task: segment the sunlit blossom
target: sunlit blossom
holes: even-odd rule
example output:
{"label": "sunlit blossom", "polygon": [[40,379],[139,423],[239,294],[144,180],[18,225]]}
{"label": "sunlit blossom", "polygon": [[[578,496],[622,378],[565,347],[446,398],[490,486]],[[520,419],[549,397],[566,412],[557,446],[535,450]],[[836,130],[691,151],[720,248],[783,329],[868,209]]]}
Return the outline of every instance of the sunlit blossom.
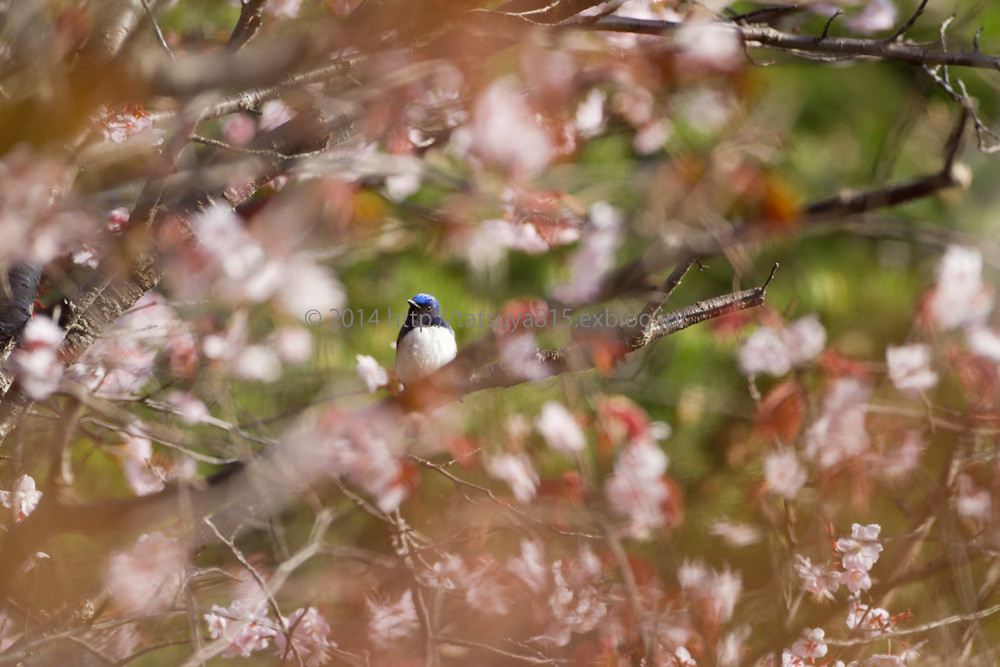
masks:
{"label": "sunlit blossom", "polygon": [[176,539],[167,537],[159,532],[141,535],[131,548],[117,553],[111,557],[105,580],[115,600],[129,612],[152,611],[164,609],[173,601],[179,590],[187,557],[185,547]]}
{"label": "sunlit blossom", "polygon": [[938,381],[938,374],[930,368],[931,358],[931,349],[929,345],[919,343],[902,346],[890,346],[887,350],[886,355],[889,377],[897,389],[905,393],[914,394],[934,388]]}
{"label": "sunlit blossom", "polygon": [[571,412],[563,404],[550,400],[543,405],[540,415],[535,421],[536,427],[551,448],[562,453],[574,455],[582,451],[587,443],[582,430]]}
{"label": "sunlit blossom", "polygon": [[379,387],[384,386],[388,383],[388,373],[374,358],[369,355],[364,355],[356,354],[357,365],[356,370],[358,375],[366,385],[367,389],[369,393],[374,393]]}
{"label": "sunlit blossom", "polygon": [[505,454],[492,457],[486,462],[486,470],[493,477],[504,481],[512,490],[516,499],[521,503],[529,503],[535,496],[539,482],[539,478],[532,465],[529,458],[524,454]]}
{"label": "sunlit blossom", "polygon": [[793,452],[788,450],[771,453],[765,460],[764,465],[765,478],[770,491],[789,500],[794,499],[807,480],[807,472],[802,466]]}

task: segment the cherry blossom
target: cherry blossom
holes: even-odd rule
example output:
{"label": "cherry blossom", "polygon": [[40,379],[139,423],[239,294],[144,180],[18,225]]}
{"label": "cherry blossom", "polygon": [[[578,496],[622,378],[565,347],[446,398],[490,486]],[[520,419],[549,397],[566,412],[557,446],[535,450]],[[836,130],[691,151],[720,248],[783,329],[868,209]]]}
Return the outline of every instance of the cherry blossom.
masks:
{"label": "cherry blossom", "polygon": [[[349,437],[337,437],[324,440],[321,454],[325,462],[324,468],[328,474],[346,477],[350,483],[359,487],[374,498],[380,510],[387,513],[395,510],[407,495],[406,487],[402,483],[402,467],[390,448],[390,442],[367,429],[359,428]],[[315,458],[309,457],[302,463],[310,468],[315,467]]]}
{"label": "cherry blossom", "polygon": [[988,490],[980,488],[970,476],[965,474],[959,474],[956,479],[956,510],[959,516],[965,519],[977,521],[986,521],[992,516],[992,498]]}
{"label": "cherry blossom", "polygon": [[889,614],[885,609],[879,608],[869,609],[868,605],[861,604],[858,595],[849,598],[849,608],[846,623],[848,628],[852,630],[859,627],[865,630],[866,637],[876,637],[886,630],[891,628],[891,619]]}
{"label": "cherry blossom", "polygon": [[621,242],[621,233],[624,223],[624,213],[603,200],[593,204],[588,211],[588,224],[583,228],[581,246],[574,254],[570,263],[571,280],[568,284],[560,285],[555,288],[554,293],[559,299],[568,303],[582,303],[590,301],[599,291],[602,277],[613,267],[615,253]]}
{"label": "cherry blossom", "polygon": [[276,649],[275,655],[287,660],[293,655],[297,656],[309,667],[317,667],[328,662],[330,655],[328,649],[334,648],[338,645],[327,638],[331,631],[330,626],[314,606],[297,610],[281,621],[284,632],[276,632],[273,637]]}
{"label": "cherry blossom", "polygon": [[856,594],[861,590],[868,590],[872,587],[872,582],[868,571],[859,569],[849,569],[841,574],[840,579],[840,583],[846,587],[852,594]]}
{"label": "cherry blossom", "polygon": [[529,458],[524,454],[505,454],[492,457],[486,462],[486,471],[493,477],[505,482],[512,490],[516,499],[521,503],[529,503],[535,496],[539,482],[539,478],[533,467]]}
{"label": "cherry blossom", "polygon": [[870,436],[865,426],[868,399],[871,393],[870,386],[856,378],[847,377],[836,380],[824,402],[821,416],[806,432],[806,457],[815,460],[822,469],[827,469],[868,451],[870,447]]}
{"label": "cherry blossom", "polygon": [[265,132],[273,130],[287,122],[294,116],[293,112],[285,103],[280,100],[271,100],[261,105],[261,116],[258,124],[260,131]]}
{"label": "cherry blossom", "polygon": [[1000,363],[1000,335],[995,330],[984,327],[975,327],[966,331],[966,339],[970,350],[974,353],[996,363]]}
{"label": "cherry blossom", "polygon": [[770,491],[789,500],[793,500],[807,480],[807,473],[801,465],[793,451],[785,450],[770,454],[764,461],[764,472],[768,487]]}
{"label": "cherry blossom", "polygon": [[837,591],[840,585],[840,574],[826,565],[813,565],[809,558],[796,554],[793,565],[803,582],[802,589],[812,594],[815,600],[834,600],[833,594]]}
{"label": "cherry blossom", "polygon": [[914,394],[934,388],[938,381],[938,374],[930,368],[931,356],[931,347],[924,344],[912,344],[908,345],[888,348],[886,354],[889,377],[897,389],[905,393]]}
{"label": "cherry blossom", "polygon": [[554,148],[548,134],[541,126],[536,116],[529,107],[519,86],[511,79],[502,79],[489,86],[475,104],[472,115],[470,145],[472,152],[488,163],[502,167],[516,179],[530,179],[538,175],[548,164],[554,156]]}
{"label": "cherry blossom", "polygon": [[388,373],[374,358],[369,355],[364,355],[356,354],[358,376],[365,382],[368,392],[373,394],[380,387],[388,384]]}
{"label": "cherry blossom", "polygon": [[236,599],[227,609],[217,605],[212,605],[212,611],[203,615],[209,630],[210,637],[214,639],[227,638],[231,643],[221,652],[221,656],[226,658],[241,657],[250,657],[253,652],[268,648],[270,640],[276,637],[277,633],[262,604],[253,604],[245,600]]}
{"label": "cherry blossom", "polygon": [[368,633],[371,640],[376,646],[385,647],[399,640],[413,635],[417,632],[419,625],[416,609],[414,604],[411,589],[406,589],[395,603],[381,602],[370,596],[367,602],[370,617],[368,627]]}
{"label": "cherry blossom", "polygon": [[129,220],[130,214],[127,208],[121,206],[107,211],[107,219],[106,226],[108,230],[113,233],[121,232],[127,225]]}
{"label": "cherry blossom", "polygon": [[685,592],[699,601],[707,603],[712,612],[715,621],[721,623],[731,619],[742,590],[742,576],[728,568],[720,571],[708,567],[700,560],[691,561],[685,560],[677,572],[678,582]]}
{"label": "cherry blossom", "polygon": [[223,137],[230,145],[237,146],[244,146],[250,143],[256,134],[257,130],[257,125],[255,121],[246,114],[239,113],[235,114],[230,114],[222,123],[221,130]]}
{"label": "cherry blossom", "polygon": [[981,279],[983,259],[979,250],[957,246],[949,246],[943,256],[937,272],[938,280],[929,302],[930,313],[933,319],[944,330],[980,327],[993,307],[992,291]]}
{"label": "cherry blossom", "polygon": [[209,411],[206,405],[199,399],[189,392],[177,391],[168,392],[164,397],[164,401],[178,411],[182,420],[188,424],[196,424],[201,422],[204,418],[209,416]]}
{"label": "cherry blossom", "polygon": [[760,530],[751,524],[742,523],[733,521],[727,518],[720,518],[713,523],[710,532],[713,535],[721,537],[730,545],[738,548],[752,545],[760,542],[762,536]]}
{"label": "cherry blossom", "polygon": [[170,605],[179,591],[187,559],[186,548],[176,539],[167,537],[159,532],[141,535],[130,549],[115,554],[111,557],[105,580],[114,599],[126,610],[133,613],[161,610]]}
{"label": "cherry blossom", "polygon": [[826,655],[828,648],[824,640],[825,632],[822,628],[805,628],[802,632],[802,637],[792,645],[791,651],[796,655],[811,662]]}
{"label": "cherry blossom", "polygon": [[871,34],[893,28],[897,20],[898,11],[896,6],[892,0],[870,0],[861,12],[851,17],[845,22],[848,28],[855,32],[866,34]]}
{"label": "cherry blossom", "polygon": [[743,341],[738,354],[738,361],[742,372],[746,375],[766,374],[779,377],[787,373],[794,366],[800,366],[816,356],[824,349],[826,341],[826,332],[816,315],[807,315],[778,330],[767,327],[759,329]]}
{"label": "cherry blossom", "polygon": [[575,589],[568,584],[564,571],[564,564],[561,560],[553,563],[552,570],[555,589],[548,599],[553,618],[553,622],[548,635],[543,639],[559,646],[567,646],[573,633],[586,633],[594,629],[606,616],[608,612],[607,604],[602,600],[595,588],[587,586]]}
{"label": "cherry blossom", "polygon": [[538,540],[520,540],[521,555],[508,561],[507,566],[508,570],[520,579],[535,593],[541,592],[546,586],[548,578],[548,565],[544,558],[544,544]]}
{"label": "cherry blossom", "polygon": [[540,415],[535,421],[536,427],[550,447],[556,451],[572,455],[582,452],[586,445],[586,440],[582,430],[571,412],[559,402],[549,401],[543,405]]}
{"label": "cherry blossom", "polygon": [[625,447],[616,459],[613,473],[606,481],[604,487],[605,496],[614,512],[629,517],[629,534],[638,539],[646,539],[652,530],[666,525],[667,519],[662,507],[672,493],[663,479],[668,463],[667,455],[653,442],[636,442]]}
{"label": "cherry blossom", "polygon": [[852,537],[839,538],[836,542],[836,548],[842,555],[842,564],[845,569],[854,569],[868,571],[878,559],[883,547],[877,540],[881,527],[878,523],[865,526],[855,523],[852,527]]}
{"label": "cherry blossom", "polygon": [[6,508],[12,510],[16,522],[22,521],[36,509],[43,494],[37,490],[35,480],[27,474],[23,474],[15,480],[11,491],[0,491],[0,503]]}
{"label": "cherry blossom", "polygon": [[21,343],[10,356],[9,362],[25,392],[35,400],[43,400],[57,390],[65,368],[59,357],[59,347],[63,338],[63,333],[59,326],[47,317],[39,315],[31,318],[23,330]]}
{"label": "cherry blossom", "polygon": [[590,90],[582,102],[578,105],[574,120],[577,131],[584,137],[591,137],[599,135],[604,131],[606,123],[605,108],[607,96],[603,91],[595,88]]}
{"label": "cherry blossom", "polygon": [[287,363],[294,364],[304,363],[312,357],[313,349],[313,339],[310,333],[301,327],[290,326],[279,329],[274,342],[274,348],[281,359]]}

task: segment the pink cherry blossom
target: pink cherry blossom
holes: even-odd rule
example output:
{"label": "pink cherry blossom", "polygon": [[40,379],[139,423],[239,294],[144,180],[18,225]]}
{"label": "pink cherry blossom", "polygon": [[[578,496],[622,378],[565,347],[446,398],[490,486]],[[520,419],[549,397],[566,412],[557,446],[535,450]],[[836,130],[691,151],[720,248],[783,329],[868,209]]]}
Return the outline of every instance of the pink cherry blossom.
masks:
{"label": "pink cherry blossom", "polygon": [[670,497],[670,489],[662,478],[668,464],[668,457],[654,442],[638,441],[624,447],[616,460],[613,473],[605,482],[604,493],[613,511],[618,514],[628,516],[630,520],[628,531],[636,539],[646,539],[652,530],[666,525],[667,519],[661,507]]}
{"label": "pink cherry blossom", "polygon": [[568,583],[564,571],[563,560],[553,562],[552,571],[555,590],[551,594],[548,601],[552,613],[553,621],[545,638],[537,638],[541,641],[548,641],[557,646],[567,646],[573,633],[586,633],[594,629],[608,614],[607,604],[601,600],[597,590],[590,586],[586,586],[575,588]]}
{"label": "pink cherry blossom", "polygon": [[966,338],[970,351],[995,363],[1000,363],[1000,335],[995,330],[984,327],[975,327],[966,331]]}
{"label": "pink cherry blossom", "polygon": [[471,125],[471,151],[487,162],[501,167],[516,179],[530,179],[538,175],[548,164],[554,156],[554,149],[549,135],[541,126],[536,115],[530,108],[522,93],[521,87],[509,79],[502,79],[489,86],[476,103],[473,109]]}
{"label": "pink cherry blossom", "polygon": [[10,355],[9,362],[26,393],[36,400],[43,400],[57,390],[64,371],[64,367],[59,357],[59,347],[62,341],[63,333],[60,327],[47,317],[39,315],[30,319],[23,331],[21,343]]}
{"label": "pink cherry blossom", "polygon": [[929,301],[930,312],[933,319],[944,330],[980,327],[993,308],[992,290],[982,281],[982,271],[983,257],[977,249],[958,246],[949,246],[944,255],[938,268],[938,279],[936,287]]}
{"label": "pink cherry blossom", "polygon": [[385,647],[401,639],[414,635],[420,626],[411,590],[407,589],[395,602],[380,602],[373,597],[369,597],[367,603],[370,616],[368,631],[369,638],[376,646]]}
{"label": "pink cherry blossom", "polygon": [[313,349],[313,339],[310,333],[301,327],[293,326],[280,328],[274,342],[274,348],[281,359],[287,363],[294,364],[304,363],[312,357]]}
{"label": "pink cherry blossom", "polygon": [[521,555],[508,561],[507,569],[525,583],[535,593],[541,592],[546,586],[548,578],[548,564],[544,558],[544,544],[539,540],[521,540],[520,545]]}
{"label": "pink cherry blossom", "polygon": [[867,452],[870,447],[870,436],[865,426],[868,400],[871,393],[870,386],[855,378],[845,377],[836,381],[825,400],[820,418],[807,430],[805,455],[810,459],[816,461],[820,468],[826,469]]}
{"label": "pink cherry blossom", "polygon": [[196,424],[201,422],[206,417],[210,415],[207,406],[199,399],[189,392],[179,391],[172,391],[165,395],[164,399],[167,404],[175,408],[179,413],[182,420],[188,424]]}
{"label": "pink cherry blossom", "polygon": [[865,570],[855,569],[851,569],[842,573],[840,577],[840,583],[846,587],[851,593],[855,594],[862,590],[870,590],[872,583],[869,572]]}
{"label": "pink cherry blossom", "polygon": [[738,361],[741,371],[748,376],[764,374],[779,377],[789,372],[792,366],[785,344],[778,332],[770,328],[760,328],[744,340],[738,353]]}
{"label": "pink cherry blossom", "polygon": [[888,347],[886,354],[889,378],[899,391],[910,394],[916,394],[933,388],[938,383],[938,374],[930,368],[931,356],[931,349],[929,345],[918,343],[904,346]]}
{"label": "pink cherry blossom", "polygon": [[828,648],[824,640],[825,632],[822,628],[805,628],[802,633],[802,637],[792,645],[791,651],[796,655],[811,662],[826,655]]}
{"label": "pink cherry blossom", "polygon": [[543,405],[540,415],[535,421],[536,427],[550,447],[555,450],[567,454],[574,455],[582,452],[586,445],[586,440],[582,430],[571,412],[559,402],[549,401]]}
{"label": "pink cherry blossom", "polygon": [[731,520],[727,518],[720,518],[713,523],[710,532],[713,535],[721,537],[731,546],[739,548],[752,545],[761,541],[761,531],[756,527],[750,524],[737,522]]}
{"label": "pink cherry blossom", "polygon": [[793,500],[807,480],[807,472],[801,465],[793,451],[786,450],[770,454],[764,461],[764,472],[768,487],[770,491],[789,500]]}
{"label": "pink cherry blossom", "polygon": [[259,126],[260,131],[265,132],[273,130],[287,122],[294,116],[293,112],[285,103],[280,100],[270,100],[262,105]]}
{"label": "pink cherry blossom", "polygon": [[244,146],[250,143],[256,134],[257,126],[254,120],[244,113],[230,114],[222,123],[221,131],[225,141],[234,146]]}
{"label": "pink cherry blossom", "polygon": [[117,553],[111,557],[105,580],[114,599],[126,610],[133,613],[162,610],[171,604],[179,591],[183,575],[183,569],[187,561],[186,548],[176,539],[167,537],[159,532],[142,535],[130,549]]}
{"label": "pink cherry blossom", "polygon": [[37,490],[35,480],[27,474],[23,474],[15,480],[11,491],[0,491],[0,503],[6,508],[12,510],[16,522],[22,521],[36,509],[43,494]]}
{"label": "pink cherry blossom", "polygon": [[380,387],[388,384],[388,373],[374,358],[369,355],[361,355],[356,355],[358,376],[365,382],[368,392],[373,394]]}
{"label": "pink cherry blossom", "polygon": [[606,94],[597,88],[590,90],[582,102],[578,105],[574,120],[574,125],[582,137],[591,137],[599,135],[604,131],[606,123],[605,107],[606,103]]}
{"label": "pink cherry blossom", "polygon": [[868,572],[878,559],[883,547],[877,540],[881,527],[877,524],[872,524],[865,526],[855,523],[852,527],[852,535],[848,538],[839,538],[836,542],[836,548],[842,555],[842,566],[848,570],[854,569]]}
{"label": "pink cherry blossom", "polygon": [[226,637],[231,643],[222,651],[221,656],[226,658],[241,657],[250,657],[253,652],[266,649],[277,633],[262,605],[254,605],[244,600],[234,600],[228,609],[214,604],[211,612],[203,615],[209,630],[210,638],[215,639]]}
{"label": "pink cherry blossom", "polygon": [[992,498],[988,490],[980,488],[970,476],[965,474],[959,474],[956,480],[956,510],[959,516],[965,519],[980,521],[987,521],[992,516]]}
{"label": "pink cherry blossom", "polygon": [[816,315],[807,315],[778,330],[766,327],[759,329],[744,340],[738,354],[738,359],[741,370],[746,375],[766,374],[779,377],[787,373],[794,366],[800,366],[816,356],[824,349],[826,341],[826,332]]}
{"label": "pink cherry blossom", "polygon": [[275,655],[287,660],[296,655],[305,663],[306,667],[317,667],[328,662],[330,658],[329,649],[338,645],[327,638],[332,629],[315,607],[300,608],[281,621],[285,632],[276,632],[273,638],[276,648]]}
{"label": "pink cherry blossom", "polygon": [[123,206],[112,209],[107,212],[107,219],[106,226],[109,232],[116,233],[122,231],[128,223],[130,215],[128,209]]}
{"label": "pink cherry blossom", "polygon": [[802,580],[802,589],[812,594],[817,601],[824,599],[830,600],[834,599],[833,593],[837,591],[840,585],[840,574],[826,565],[813,565],[809,558],[796,554],[794,561],[794,567]]}
{"label": "pink cherry blossom", "polygon": [[851,17],[845,22],[848,28],[855,32],[868,35],[877,32],[891,29],[897,21],[898,9],[892,0],[870,0],[861,12]]}
{"label": "pink cherry blossom", "polygon": [[524,454],[503,454],[489,459],[486,464],[486,469],[489,475],[506,483],[512,490],[516,499],[521,503],[529,503],[535,496],[539,482],[539,478],[533,467],[529,458]]}

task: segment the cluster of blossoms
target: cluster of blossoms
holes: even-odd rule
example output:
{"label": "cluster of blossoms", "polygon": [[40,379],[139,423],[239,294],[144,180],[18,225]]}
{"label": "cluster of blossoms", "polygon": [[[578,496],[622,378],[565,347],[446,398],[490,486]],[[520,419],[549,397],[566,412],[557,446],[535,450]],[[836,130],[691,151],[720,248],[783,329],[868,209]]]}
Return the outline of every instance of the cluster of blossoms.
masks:
{"label": "cluster of blossoms", "polygon": [[[835,591],[843,584],[851,593],[846,624],[849,630],[862,629],[868,638],[878,637],[893,627],[893,619],[885,609],[869,607],[861,602],[861,591],[868,591],[872,585],[870,570],[878,560],[883,548],[878,539],[881,528],[878,524],[861,525],[853,523],[851,536],[838,538],[834,546],[840,555],[841,571],[829,565],[815,565],[806,557],[796,554],[794,567],[802,581],[802,589],[818,600],[833,600]],[[782,664],[790,666],[812,664],[828,652],[824,630],[817,628],[806,628],[791,648],[783,653]],[[921,643],[895,656],[875,654],[866,661],[865,665],[904,665],[910,663]]]}
{"label": "cluster of blossoms", "polygon": [[221,652],[222,658],[249,657],[255,652],[267,649],[272,640],[276,646],[275,655],[283,660],[294,660],[309,667],[316,667],[329,661],[329,650],[338,645],[328,638],[331,628],[315,607],[300,608],[276,624],[269,618],[263,602],[255,605],[245,600],[237,599],[227,608],[213,604],[211,612],[203,615],[211,639],[227,638],[231,643]]}
{"label": "cluster of blossoms", "polygon": [[778,328],[766,327],[759,329],[743,341],[738,354],[738,363],[743,373],[749,376],[763,374],[781,377],[788,373],[791,369],[802,365],[822,352],[826,344],[826,332],[816,315],[807,315],[786,326]]}

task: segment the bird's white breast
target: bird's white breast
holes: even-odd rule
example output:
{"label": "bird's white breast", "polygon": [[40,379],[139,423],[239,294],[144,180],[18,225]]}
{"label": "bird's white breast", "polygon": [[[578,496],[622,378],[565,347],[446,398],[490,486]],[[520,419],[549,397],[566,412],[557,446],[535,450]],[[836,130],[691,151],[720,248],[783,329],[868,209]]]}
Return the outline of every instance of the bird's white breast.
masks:
{"label": "bird's white breast", "polygon": [[454,332],[446,327],[435,326],[412,329],[399,343],[396,354],[396,371],[399,378],[404,384],[414,381],[429,374],[454,359],[457,353],[457,347]]}

